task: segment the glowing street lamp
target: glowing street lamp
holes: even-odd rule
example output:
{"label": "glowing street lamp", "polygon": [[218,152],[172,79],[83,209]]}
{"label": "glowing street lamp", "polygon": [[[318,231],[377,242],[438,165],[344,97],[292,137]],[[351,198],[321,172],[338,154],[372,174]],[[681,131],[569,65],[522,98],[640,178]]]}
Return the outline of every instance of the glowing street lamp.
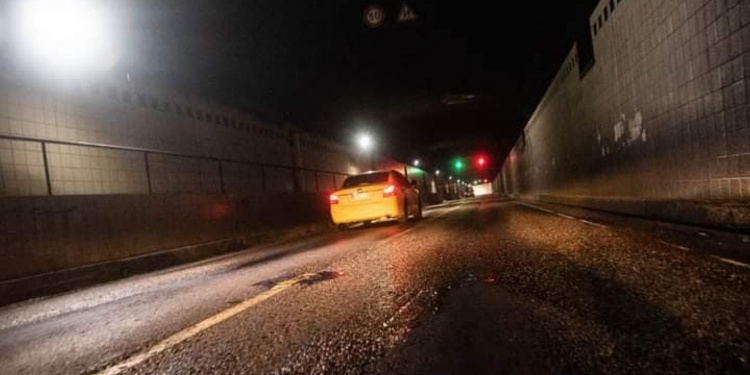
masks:
{"label": "glowing street lamp", "polygon": [[17,27],[15,34],[20,38],[16,41],[20,54],[27,64],[36,65],[40,70],[61,73],[81,73],[108,69],[114,65],[116,58],[115,48],[114,21],[110,13],[102,6],[105,1],[97,0],[25,0],[17,2],[12,11],[13,20]]}
{"label": "glowing street lamp", "polygon": [[420,161],[417,159],[416,158],[413,162],[413,164],[416,168],[417,167],[420,165]]}
{"label": "glowing street lamp", "polygon": [[439,176],[440,174],[440,170],[436,170],[435,173],[436,176]]}
{"label": "glowing street lamp", "polygon": [[375,163],[373,150],[375,146],[375,142],[372,136],[368,133],[360,133],[355,140],[361,152],[366,158],[368,166],[366,167],[370,170],[375,169]]}
{"label": "glowing street lamp", "polygon": [[371,151],[374,146],[374,141],[371,135],[366,133],[361,133],[357,138],[357,143],[359,147],[363,152],[367,152]]}

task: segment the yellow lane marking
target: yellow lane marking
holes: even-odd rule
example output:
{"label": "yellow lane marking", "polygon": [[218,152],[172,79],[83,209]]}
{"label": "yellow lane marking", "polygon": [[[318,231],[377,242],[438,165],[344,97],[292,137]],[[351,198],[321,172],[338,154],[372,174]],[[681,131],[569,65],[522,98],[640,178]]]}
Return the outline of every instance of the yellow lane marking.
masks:
{"label": "yellow lane marking", "polygon": [[182,330],[166,338],[147,349],[133,355],[121,362],[105,369],[96,375],[113,375],[118,374],[143,362],[153,356],[171,348],[181,343],[203,331],[208,329],[266,300],[303,281],[313,278],[317,274],[307,273],[279,283],[269,290],[253,297],[204,320]]}
{"label": "yellow lane marking", "polygon": [[[308,273],[279,283],[269,290],[251,298],[204,320],[182,330],[164,339],[147,349],[133,355],[121,362],[107,368],[97,373],[96,375],[116,375],[145,361],[153,356],[171,348],[202,332],[260,303],[303,281],[316,277],[318,275],[313,273]],[[463,206],[459,205],[427,219],[429,221],[436,219],[449,213]],[[389,241],[401,236],[416,228],[412,227],[389,238],[381,243]]]}

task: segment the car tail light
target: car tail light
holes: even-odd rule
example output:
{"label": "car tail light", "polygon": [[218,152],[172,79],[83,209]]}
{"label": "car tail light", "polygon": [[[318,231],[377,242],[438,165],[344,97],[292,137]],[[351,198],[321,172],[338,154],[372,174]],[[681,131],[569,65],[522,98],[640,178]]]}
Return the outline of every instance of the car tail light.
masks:
{"label": "car tail light", "polygon": [[330,205],[331,204],[338,204],[339,202],[339,197],[337,195],[333,194],[331,194],[329,198]]}
{"label": "car tail light", "polygon": [[383,197],[390,197],[395,196],[396,188],[394,185],[390,185],[385,188],[383,193]]}

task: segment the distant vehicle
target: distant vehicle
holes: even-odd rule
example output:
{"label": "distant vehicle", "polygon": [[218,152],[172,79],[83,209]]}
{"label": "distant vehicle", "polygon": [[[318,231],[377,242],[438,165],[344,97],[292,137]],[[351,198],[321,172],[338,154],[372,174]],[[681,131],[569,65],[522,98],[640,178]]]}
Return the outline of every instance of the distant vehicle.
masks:
{"label": "distant vehicle", "polygon": [[465,190],[464,196],[467,197],[471,198],[475,197],[475,193],[473,187],[467,187],[466,192]]}
{"label": "distant vehicle", "polygon": [[422,218],[422,205],[420,193],[415,182],[410,184],[402,174],[395,171],[378,171],[348,177],[344,182],[342,188],[330,195],[330,209],[332,221],[342,229],[357,223],[366,223],[390,220],[397,220],[401,223],[406,223],[411,215],[417,220]]}

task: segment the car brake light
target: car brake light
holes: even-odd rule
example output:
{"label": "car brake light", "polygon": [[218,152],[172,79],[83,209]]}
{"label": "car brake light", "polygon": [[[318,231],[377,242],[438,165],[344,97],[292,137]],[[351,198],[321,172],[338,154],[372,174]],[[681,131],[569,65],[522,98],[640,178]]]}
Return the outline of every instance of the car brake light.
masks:
{"label": "car brake light", "polygon": [[385,188],[383,193],[383,197],[390,197],[395,195],[396,188],[394,185],[390,185]]}
{"label": "car brake light", "polygon": [[331,194],[329,198],[330,205],[331,204],[338,204],[339,202],[339,197],[337,195],[333,194]]}

